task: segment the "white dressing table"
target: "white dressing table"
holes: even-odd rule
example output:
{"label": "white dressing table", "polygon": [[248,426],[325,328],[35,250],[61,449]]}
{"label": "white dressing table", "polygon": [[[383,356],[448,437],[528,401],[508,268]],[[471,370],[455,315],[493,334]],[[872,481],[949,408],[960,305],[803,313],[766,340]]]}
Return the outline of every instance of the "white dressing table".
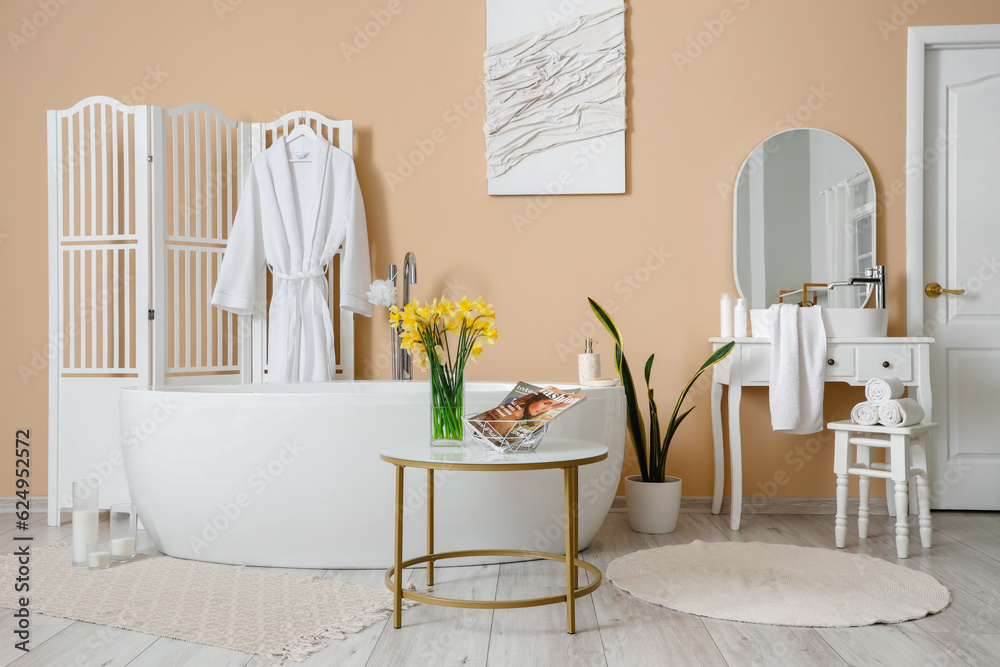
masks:
{"label": "white dressing table", "polygon": [[[769,386],[770,358],[770,338],[709,338],[714,350],[731,341],[735,341],[735,347],[727,358],[713,367],[711,391],[715,471],[712,512],[717,515],[721,511],[724,482],[724,447],[721,410],[723,385],[729,385],[728,397],[731,480],[731,530],[739,530],[742,507],[742,465],[740,408],[743,386]],[[885,337],[881,338],[829,338],[827,346],[826,382],[841,382],[860,387],[873,377],[894,376],[899,378],[924,409],[927,416],[931,414],[929,347],[934,338]]]}

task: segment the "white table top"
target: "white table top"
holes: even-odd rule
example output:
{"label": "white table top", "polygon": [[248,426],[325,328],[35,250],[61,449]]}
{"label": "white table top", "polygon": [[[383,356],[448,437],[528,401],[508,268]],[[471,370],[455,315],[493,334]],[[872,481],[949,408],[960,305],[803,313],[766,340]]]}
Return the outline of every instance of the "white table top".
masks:
{"label": "white table top", "polygon": [[422,468],[473,470],[511,470],[564,468],[595,463],[607,458],[608,449],[605,445],[592,441],[555,437],[545,437],[534,452],[519,452],[503,453],[487,450],[475,443],[466,443],[462,446],[432,447],[426,440],[392,443],[381,448],[380,455],[382,459],[397,465]]}

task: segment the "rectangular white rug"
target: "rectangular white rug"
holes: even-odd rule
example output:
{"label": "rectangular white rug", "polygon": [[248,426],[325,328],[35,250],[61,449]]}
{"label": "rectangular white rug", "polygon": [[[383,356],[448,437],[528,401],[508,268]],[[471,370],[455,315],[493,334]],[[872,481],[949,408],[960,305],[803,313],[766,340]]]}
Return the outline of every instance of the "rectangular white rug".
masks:
{"label": "rectangular white rug", "polygon": [[[327,645],[328,639],[341,639],[387,617],[393,608],[393,595],[388,589],[274,572],[266,569],[215,564],[158,556],[138,555],[134,561],[95,571],[71,565],[71,547],[67,544],[52,544],[30,552],[30,611],[34,613],[88,622],[267,656],[277,665],[288,659],[300,661]],[[0,557],[0,581],[14,582],[19,565],[14,554]],[[13,586],[0,587],[0,607],[14,609],[23,593],[15,593]]]}

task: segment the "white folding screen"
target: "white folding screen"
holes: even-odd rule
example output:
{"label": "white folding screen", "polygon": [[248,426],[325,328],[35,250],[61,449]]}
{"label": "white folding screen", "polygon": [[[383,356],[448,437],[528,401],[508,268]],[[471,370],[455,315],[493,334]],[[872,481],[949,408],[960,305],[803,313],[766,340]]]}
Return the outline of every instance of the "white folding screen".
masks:
{"label": "white folding screen", "polygon": [[[152,387],[173,384],[262,382],[266,367],[266,304],[270,295],[269,274],[263,271],[258,281],[258,307],[253,316],[239,317],[211,306],[210,301],[243,184],[252,158],[299,123],[309,123],[314,131],[353,156],[353,124],[302,110],[268,123],[235,122],[209,105],[189,104],[173,109],[124,105],[108,97],[90,97],[66,110],[47,111],[49,183],[49,320],[54,352],[49,371],[49,525],[58,525],[60,509],[71,507],[71,481],[88,477],[101,481],[101,507],[129,499],[122,465],[118,394],[124,386]],[[339,250],[328,270],[329,302],[338,336],[336,380],[354,378],[353,315],[339,311]]]}

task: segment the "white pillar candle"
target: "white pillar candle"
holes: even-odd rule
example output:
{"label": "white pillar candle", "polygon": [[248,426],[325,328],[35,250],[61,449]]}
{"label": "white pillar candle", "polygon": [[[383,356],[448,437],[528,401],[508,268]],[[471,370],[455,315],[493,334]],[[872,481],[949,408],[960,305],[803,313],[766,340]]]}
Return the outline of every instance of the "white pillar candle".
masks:
{"label": "white pillar candle", "polygon": [[123,558],[126,559],[130,558],[134,555],[135,549],[135,538],[127,537],[129,538],[119,538],[111,541],[111,555],[117,559]]}
{"label": "white pillar candle", "polygon": [[73,512],[72,521],[72,540],[73,562],[77,564],[83,564],[88,562],[88,554],[87,547],[88,543],[96,543],[98,538],[99,515],[97,510],[78,510]]}
{"label": "white pillar candle", "polygon": [[94,551],[89,553],[88,558],[88,564],[90,568],[104,568],[109,566],[111,558],[110,552],[106,551]]}

